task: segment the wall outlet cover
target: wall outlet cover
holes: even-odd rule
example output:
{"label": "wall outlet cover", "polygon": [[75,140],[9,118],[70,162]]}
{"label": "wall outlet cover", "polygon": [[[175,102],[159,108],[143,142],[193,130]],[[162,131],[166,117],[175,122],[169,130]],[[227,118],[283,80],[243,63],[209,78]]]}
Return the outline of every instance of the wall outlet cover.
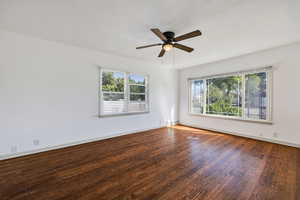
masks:
{"label": "wall outlet cover", "polygon": [[33,144],[36,145],[36,146],[40,144],[40,142],[37,138],[36,140],[33,140]]}

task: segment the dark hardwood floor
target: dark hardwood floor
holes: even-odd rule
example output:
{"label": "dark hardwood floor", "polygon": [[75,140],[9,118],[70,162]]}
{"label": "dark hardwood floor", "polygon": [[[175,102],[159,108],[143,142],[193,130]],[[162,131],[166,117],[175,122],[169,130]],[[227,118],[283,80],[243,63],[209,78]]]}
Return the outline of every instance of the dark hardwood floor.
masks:
{"label": "dark hardwood floor", "polygon": [[8,160],[0,161],[0,200],[102,200],[129,200],[134,199],[157,200],[163,199],[168,200],[245,200],[249,199],[270,200],[300,200],[300,149],[259,141],[202,130],[179,126],[172,128],[164,128],[105,140]]}

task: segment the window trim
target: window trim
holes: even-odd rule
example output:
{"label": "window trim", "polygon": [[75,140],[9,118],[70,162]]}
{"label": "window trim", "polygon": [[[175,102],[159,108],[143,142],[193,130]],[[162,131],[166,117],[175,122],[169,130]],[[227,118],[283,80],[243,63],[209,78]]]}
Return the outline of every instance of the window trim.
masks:
{"label": "window trim", "polygon": [[[98,99],[99,106],[98,115],[100,118],[104,117],[123,116],[130,115],[143,114],[150,113],[149,88],[149,75],[141,73],[128,72],[126,71],[112,69],[99,67],[99,88],[98,86],[99,100]],[[123,73],[125,74],[124,79],[124,91],[122,92],[110,92],[102,91],[102,73],[106,71],[109,72],[118,72]],[[104,100],[103,97],[103,93],[124,93],[124,97],[125,105],[127,111],[126,112],[114,113],[105,114],[101,111],[105,110],[103,108],[103,104]],[[138,93],[141,95],[145,95],[145,101],[146,109],[147,110],[143,111],[128,112],[128,105],[131,103],[137,103],[140,101],[130,101],[130,90],[130,85],[135,85],[144,86],[145,88],[145,93]],[[129,84],[129,77],[131,74],[138,75],[145,77],[145,85],[139,84]]]}
{"label": "window trim", "polygon": [[[190,115],[197,116],[216,118],[231,120],[235,120],[248,122],[252,122],[269,124],[273,124],[273,71],[273,67],[271,66],[267,66],[269,67],[258,68],[250,70],[246,70],[242,71],[226,73],[206,76],[200,77],[195,77],[189,78],[187,79],[188,87],[188,111]],[[231,76],[236,76],[234,75],[238,75],[242,76],[242,111],[243,113],[241,117],[237,116],[226,116],[210,114],[206,114],[204,109],[204,113],[193,113],[192,110],[192,81],[195,80],[203,80],[205,85],[206,85],[207,78],[208,79],[219,78]],[[260,119],[255,119],[247,118],[244,113],[245,111],[245,75],[248,74],[258,73],[261,72],[266,72],[267,74],[267,88],[266,90],[268,98],[267,99],[267,118],[266,120]],[[204,92],[206,95],[207,91],[207,87],[205,87],[205,90]],[[204,108],[206,107],[206,103],[204,103]],[[205,100],[203,101],[206,101],[206,97]]]}

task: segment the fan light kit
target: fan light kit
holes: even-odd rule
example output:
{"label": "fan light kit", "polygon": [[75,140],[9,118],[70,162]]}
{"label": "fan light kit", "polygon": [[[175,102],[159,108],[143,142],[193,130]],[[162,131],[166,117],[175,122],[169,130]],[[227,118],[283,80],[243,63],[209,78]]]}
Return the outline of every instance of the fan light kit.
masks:
{"label": "fan light kit", "polygon": [[170,51],[173,47],[173,45],[171,44],[165,44],[164,43],[163,48],[165,51]]}
{"label": "fan light kit", "polygon": [[162,57],[166,51],[169,51],[174,47],[190,53],[191,52],[195,49],[192,48],[181,44],[176,43],[176,42],[191,38],[202,35],[202,33],[198,30],[179,36],[175,37],[175,33],[170,31],[167,31],[163,33],[158,29],[156,27],[155,29],[151,29],[152,32],[164,42],[162,43],[160,43],[143,46],[138,47],[135,49],[141,49],[156,46],[162,46],[162,48],[160,52],[158,57]]}

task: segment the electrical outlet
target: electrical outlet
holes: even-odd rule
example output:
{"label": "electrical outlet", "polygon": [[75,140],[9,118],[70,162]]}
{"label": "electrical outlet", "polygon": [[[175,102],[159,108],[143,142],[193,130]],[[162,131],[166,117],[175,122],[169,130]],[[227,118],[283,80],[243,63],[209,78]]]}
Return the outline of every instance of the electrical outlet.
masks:
{"label": "electrical outlet", "polygon": [[259,133],[259,136],[263,137],[263,133]]}
{"label": "electrical outlet", "polygon": [[12,146],[11,149],[11,153],[16,153],[17,151],[17,146]]}
{"label": "electrical outlet", "polygon": [[277,138],[278,137],[278,133],[276,132],[274,132],[273,135],[274,138]]}
{"label": "electrical outlet", "polygon": [[37,146],[41,143],[40,142],[38,139],[34,139],[36,140],[33,140],[33,144],[36,146]]}

